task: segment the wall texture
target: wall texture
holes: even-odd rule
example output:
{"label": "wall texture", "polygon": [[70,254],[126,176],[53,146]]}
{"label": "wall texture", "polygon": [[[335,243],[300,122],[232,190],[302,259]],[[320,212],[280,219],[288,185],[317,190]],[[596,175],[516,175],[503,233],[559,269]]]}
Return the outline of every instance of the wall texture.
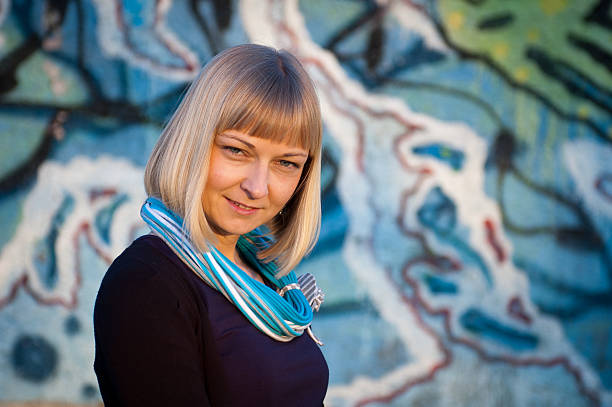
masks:
{"label": "wall texture", "polygon": [[93,370],[92,308],[98,285],[109,263],[136,235],[146,232],[137,212],[145,196],[142,185],[143,167],[163,124],[200,66],[225,47],[250,41],[286,48],[296,54],[311,73],[320,94],[325,124],[323,230],[317,249],[297,270],[314,272],[326,292],[326,301],[314,324],[331,370],[328,406],[611,406],[612,397],[612,2],[608,0],[371,0],[243,0],[239,2],[184,0],[0,0],[0,402],[100,403]]}

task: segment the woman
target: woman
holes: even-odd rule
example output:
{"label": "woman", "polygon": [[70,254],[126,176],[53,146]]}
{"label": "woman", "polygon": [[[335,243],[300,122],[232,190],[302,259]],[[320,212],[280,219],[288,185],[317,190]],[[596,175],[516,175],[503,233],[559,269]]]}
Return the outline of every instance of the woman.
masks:
{"label": "woman", "polygon": [[310,327],[312,312],[322,299],[312,282],[298,281],[292,270],[316,243],[320,225],[320,192],[321,122],[319,106],[314,87],[300,63],[289,53],[258,45],[241,45],[220,53],[202,70],[165,128],[149,160],[145,173],[145,186],[149,197],[140,212],[154,233],[139,238],[114,261],[102,281],[94,311],[96,349],[95,368],[105,406],[322,406],[328,382],[328,368]]}

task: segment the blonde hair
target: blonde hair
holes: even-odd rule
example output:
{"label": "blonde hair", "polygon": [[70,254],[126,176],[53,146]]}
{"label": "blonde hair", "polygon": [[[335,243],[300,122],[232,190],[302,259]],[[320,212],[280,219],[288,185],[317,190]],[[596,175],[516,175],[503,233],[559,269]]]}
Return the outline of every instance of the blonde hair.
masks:
{"label": "blonde hair", "polygon": [[216,238],[205,216],[201,199],[208,176],[211,148],[216,136],[226,130],[237,130],[253,136],[297,146],[309,150],[309,155],[296,190],[282,212],[265,225],[273,236],[273,244],[259,253],[261,261],[275,261],[279,267],[279,276],[287,275],[314,246],[319,235],[321,215],[320,192],[321,147],[322,129],[320,107],[313,83],[297,59],[288,52],[254,44],[246,44],[230,48],[217,55],[205,66],[192,84],[175,112],[169,120],[151,154],[145,170],[145,186],[147,194],[161,199],[164,204],[184,219],[184,226],[198,250],[207,251],[208,242],[215,243]]}

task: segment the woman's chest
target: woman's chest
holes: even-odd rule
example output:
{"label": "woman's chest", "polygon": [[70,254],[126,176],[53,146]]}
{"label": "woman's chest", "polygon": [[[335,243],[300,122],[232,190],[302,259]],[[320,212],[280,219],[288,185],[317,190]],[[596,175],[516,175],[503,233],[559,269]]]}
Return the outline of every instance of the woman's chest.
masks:
{"label": "woman's chest", "polygon": [[216,387],[225,387],[234,389],[231,395],[224,395],[226,405],[248,401],[250,405],[318,405],[322,403],[328,385],[328,368],[321,350],[307,334],[298,337],[289,342],[276,341],[261,332],[243,316],[236,307],[220,295],[208,296],[208,331],[207,340],[212,343],[204,344],[207,378],[214,369]]}

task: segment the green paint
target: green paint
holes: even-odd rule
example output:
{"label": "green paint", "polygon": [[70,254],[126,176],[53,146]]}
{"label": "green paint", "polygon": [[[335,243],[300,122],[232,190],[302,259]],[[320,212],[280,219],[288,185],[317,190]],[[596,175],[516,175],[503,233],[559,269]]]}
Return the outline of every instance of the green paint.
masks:
{"label": "green paint", "polygon": [[41,142],[44,136],[44,132],[51,115],[50,113],[39,112],[35,114],[24,116],[11,111],[0,111],[0,178],[4,177],[9,173],[17,168],[33,154]]}
{"label": "green paint", "polygon": [[39,51],[30,56],[27,60],[20,64],[17,73],[18,86],[2,98],[7,102],[19,102],[26,101],[30,104],[45,104],[54,105],[59,107],[83,104],[87,102],[88,98],[87,88],[75,70],[62,62],[51,58]]}
{"label": "green paint", "polygon": [[[527,57],[528,49],[544,50],[551,59],[562,61],[583,74],[592,82],[601,86],[609,86],[612,81],[612,76],[605,66],[594,59],[583,49],[573,44],[567,39],[571,35],[577,35],[612,54],[612,34],[599,25],[585,21],[585,17],[595,5],[596,1],[540,0],[514,1],[500,0],[491,0],[475,5],[471,2],[452,0],[441,0],[437,3],[441,23],[451,43],[459,49],[487,60],[503,72],[513,83],[526,86],[534,90],[564,112],[586,118],[605,118],[609,113],[591,101],[567,90],[559,80],[543,73],[533,59]],[[513,18],[497,27],[482,29],[482,22],[491,20],[498,16],[509,16]]]}

